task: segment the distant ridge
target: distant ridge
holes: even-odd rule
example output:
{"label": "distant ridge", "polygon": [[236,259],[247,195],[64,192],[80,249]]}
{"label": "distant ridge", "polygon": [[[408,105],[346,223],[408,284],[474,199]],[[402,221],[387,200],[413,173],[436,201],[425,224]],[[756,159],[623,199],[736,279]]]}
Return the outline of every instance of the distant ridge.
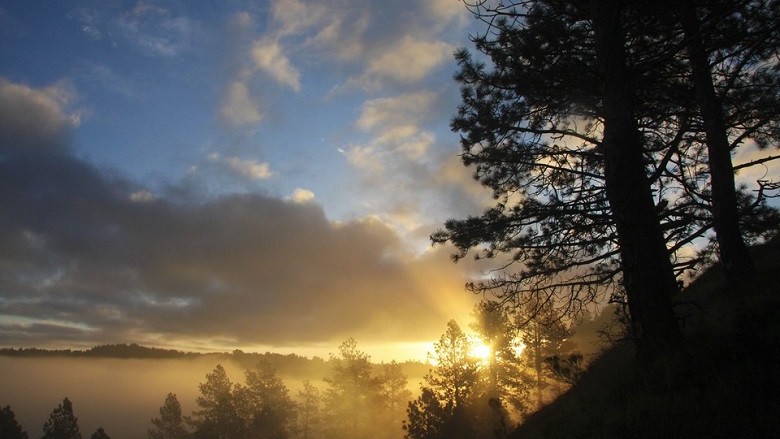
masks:
{"label": "distant ridge", "polygon": [[53,350],[31,347],[33,348],[4,348],[0,349],[0,355],[6,356],[23,357],[83,357],[136,359],[194,358],[205,354],[186,352],[175,350],[141,346],[142,345],[134,344],[112,344],[100,345],[84,350],[58,349]]}
{"label": "distant ridge", "polygon": [[[293,376],[327,376],[330,372],[330,361],[319,357],[310,358],[294,354],[282,354],[269,352],[261,353],[248,353],[237,349],[231,352],[219,352],[209,353],[187,352],[171,349],[148,347],[134,344],[111,344],[99,345],[85,350],[28,348],[0,348],[0,356],[23,358],[82,358],[105,359],[130,359],[163,360],[169,359],[192,360],[200,359],[211,360],[216,364],[222,362],[231,362],[243,368],[248,369],[255,367],[259,362],[263,361],[268,363],[278,370]],[[416,361],[405,361],[400,363],[405,373],[411,377],[422,377],[429,369],[430,365]],[[380,367],[379,363],[374,366]]]}

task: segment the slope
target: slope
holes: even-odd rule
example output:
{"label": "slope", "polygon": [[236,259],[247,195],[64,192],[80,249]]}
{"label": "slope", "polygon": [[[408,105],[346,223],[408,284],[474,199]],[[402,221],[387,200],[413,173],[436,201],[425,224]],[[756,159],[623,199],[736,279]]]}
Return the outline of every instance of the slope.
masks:
{"label": "slope", "polygon": [[752,250],[760,273],[747,293],[740,297],[727,288],[719,266],[712,267],[687,288],[679,299],[678,311],[686,337],[685,346],[678,352],[646,362],[638,361],[632,341],[626,340],[606,351],[595,361],[577,384],[551,404],[531,416],[511,434],[512,438],[631,438],[722,437],[735,438],[776,437],[780,428],[780,291],[780,238]]}

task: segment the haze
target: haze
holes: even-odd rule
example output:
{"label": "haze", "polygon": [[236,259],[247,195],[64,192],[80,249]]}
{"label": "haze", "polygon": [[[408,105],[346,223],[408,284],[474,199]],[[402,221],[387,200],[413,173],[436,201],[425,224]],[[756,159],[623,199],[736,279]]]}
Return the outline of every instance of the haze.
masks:
{"label": "haze", "polygon": [[[53,409],[66,397],[72,401],[82,434],[87,436],[102,426],[113,439],[132,439],[145,437],[152,418],[159,417],[158,411],[168,392],[176,394],[184,414],[190,414],[195,407],[195,399],[199,394],[198,384],[205,381],[206,374],[212,371],[217,364],[212,357],[193,359],[155,360],[93,358],[85,359],[48,357],[22,358],[0,356],[0,384],[1,406],[11,404],[17,420],[31,437],[37,437]],[[330,365],[312,377],[280,370],[279,375],[294,397],[305,379],[321,390],[327,388],[322,379],[331,374]],[[245,369],[230,360],[220,362],[233,382],[243,382]],[[409,388],[416,393],[423,374],[409,377]]]}

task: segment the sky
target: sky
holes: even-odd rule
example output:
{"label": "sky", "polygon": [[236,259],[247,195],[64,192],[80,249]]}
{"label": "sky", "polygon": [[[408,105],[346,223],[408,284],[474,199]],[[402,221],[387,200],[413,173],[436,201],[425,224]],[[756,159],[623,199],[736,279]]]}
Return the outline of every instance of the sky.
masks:
{"label": "sky", "polygon": [[462,286],[488,269],[472,261],[450,262],[451,248],[430,245],[428,236],[448,219],[477,214],[492,201],[459,160],[459,137],[448,129],[459,102],[453,51],[468,44],[476,23],[459,0],[289,0],[267,1],[85,0],[41,1],[11,0],[0,3],[0,345],[79,348],[105,343],[135,343],[188,350],[266,350],[325,356],[350,336],[376,359],[420,358],[453,317],[466,326],[475,299]]}

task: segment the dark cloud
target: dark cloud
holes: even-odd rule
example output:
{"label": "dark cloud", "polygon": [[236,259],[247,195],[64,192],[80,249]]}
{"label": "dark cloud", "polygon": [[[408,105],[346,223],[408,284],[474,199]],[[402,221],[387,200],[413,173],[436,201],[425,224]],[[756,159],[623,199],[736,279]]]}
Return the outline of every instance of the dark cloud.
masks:
{"label": "dark cloud", "polygon": [[66,83],[57,84],[41,90],[35,90],[25,85],[12,83],[5,79],[0,77],[0,132],[3,145],[0,151],[42,149],[57,149],[66,145],[69,128],[78,121],[77,115],[67,115],[65,108],[73,98],[73,93]]}
{"label": "dark cloud", "polygon": [[[33,120],[60,128],[41,132],[8,123],[0,125],[0,241],[0,344],[33,344],[83,341],[114,342],[218,339],[237,344],[289,345],[336,341],[350,335],[376,341],[427,340],[439,333],[443,322],[464,308],[463,278],[441,250],[421,257],[409,256],[393,231],[378,220],[364,219],[341,223],[329,221],[318,204],[294,202],[260,194],[239,194],[198,201],[154,195],[147,189],[116,176],[110,176],[67,152],[67,128],[61,110],[45,112],[46,106],[30,104],[25,107]],[[7,101],[0,101],[0,115],[9,112]],[[39,97],[40,91],[30,89],[29,99]]]}

